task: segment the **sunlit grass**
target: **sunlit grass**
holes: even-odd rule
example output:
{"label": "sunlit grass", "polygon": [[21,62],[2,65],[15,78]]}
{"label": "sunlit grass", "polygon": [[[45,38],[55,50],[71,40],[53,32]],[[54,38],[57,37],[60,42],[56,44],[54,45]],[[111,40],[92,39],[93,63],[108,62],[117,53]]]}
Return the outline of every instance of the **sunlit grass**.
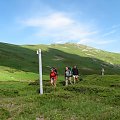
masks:
{"label": "sunlit grass", "polygon": [[[0,111],[0,119],[4,120],[8,119],[23,120],[34,120],[37,118],[43,118],[46,120],[68,120],[72,119],[79,120],[91,120],[99,120],[103,119],[119,120],[120,116],[120,100],[119,102],[120,96],[120,89],[118,89],[119,86],[111,86],[111,84],[114,85],[120,83],[120,76],[114,76],[116,75],[102,77],[94,75],[90,75],[92,76],[84,76],[83,79],[76,84],[67,86],[67,87],[62,84],[65,80],[58,80],[57,84],[57,88],[55,89],[50,85],[50,81],[48,80],[49,76],[44,76],[47,78],[43,82],[44,94],[42,95],[39,94],[39,81],[27,82],[13,81],[15,82],[6,81],[0,82],[0,91],[1,91],[0,95],[1,97],[0,102],[1,106]],[[61,78],[63,77],[62,75]]]}

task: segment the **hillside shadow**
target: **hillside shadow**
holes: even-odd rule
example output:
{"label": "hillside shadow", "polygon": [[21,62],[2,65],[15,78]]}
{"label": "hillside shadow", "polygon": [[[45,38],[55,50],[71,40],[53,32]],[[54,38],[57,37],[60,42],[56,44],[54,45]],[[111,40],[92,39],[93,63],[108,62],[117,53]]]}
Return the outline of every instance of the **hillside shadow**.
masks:
{"label": "hillside shadow", "polygon": [[[67,53],[57,49],[51,48],[48,49],[50,50],[43,52],[43,58],[44,62],[43,60],[44,65],[47,65],[43,67],[47,69],[45,70],[46,74],[50,69],[48,69],[48,68],[53,66],[57,68],[58,68],[58,70],[60,74],[64,74],[64,70],[66,66],[68,66],[72,68],[75,64],[77,66],[80,72],[80,74],[101,74],[101,69],[103,66],[105,70],[105,74],[120,74],[120,68],[116,68],[112,65],[108,63],[98,59],[91,57],[85,57],[73,54]],[[49,59],[48,57],[49,55]],[[47,60],[49,61],[46,61]]]}
{"label": "hillside shadow", "polygon": [[[37,52],[30,49],[26,48],[16,45],[4,43],[0,43],[0,66],[4,66],[12,68],[18,70],[16,71],[20,71],[31,72],[38,73],[38,59],[37,59],[38,57],[36,53]],[[5,69],[10,72],[15,72],[15,70],[12,70],[8,68],[9,69]]]}
{"label": "hillside shadow", "polygon": [[[48,76],[51,67],[55,66],[58,70],[59,74],[63,75],[64,73],[65,66],[69,66],[72,67],[75,65],[77,65],[80,72],[80,74],[100,74],[101,69],[102,65],[105,69],[105,74],[120,74],[120,69],[117,69],[113,66],[105,62],[95,58],[89,57],[84,57],[73,54],[67,53],[57,49],[51,48],[49,48],[48,51],[42,51],[42,56],[43,70],[43,74],[47,74]],[[4,43],[0,43],[0,66],[4,66],[12,68],[17,70],[18,71],[22,71],[29,72],[38,73],[38,56],[36,53],[36,51],[31,49],[22,47],[17,45],[8,44]],[[8,69],[9,72],[13,72],[12,70]]]}

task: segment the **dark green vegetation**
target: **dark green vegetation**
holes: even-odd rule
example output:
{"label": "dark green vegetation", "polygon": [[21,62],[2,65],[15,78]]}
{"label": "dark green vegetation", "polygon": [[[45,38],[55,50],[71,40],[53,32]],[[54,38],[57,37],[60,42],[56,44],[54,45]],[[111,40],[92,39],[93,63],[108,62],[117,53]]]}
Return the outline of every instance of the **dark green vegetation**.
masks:
{"label": "dark green vegetation", "polygon": [[70,85],[67,87],[63,86],[62,81],[58,81],[57,88],[55,89],[51,87],[48,80],[44,80],[44,94],[39,96],[38,91],[39,93],[39,88],[38,81],[32,82],[12,82],[8,81],[4,82],[0,82],[0,91],[2,91],[0,94],[1,97],[0,102],[1,107],[0,110],[0,119],[3,120],[34,120],[37,118],[43,118],[46,120],[119,120],[120,118],[120,76],[114,75],[108,75],[103,77],[96,75],[88,75],[90,76],[85,76],[75,85]]}
{"label": "dark green vegetation", "polygon": [[[43,117],[46,120],[120,120],[120,54],[108,52],[81,45],[74,44],[52,45],[29,45],[21,46],[3,43],[0,43],[0,120],[36,120],[34,119],[42,120]],[[79,70],[81,74],[79,82],[75,85],[64,86],[64,79],[63,75],[65,66],[71,66],[77,65]],[[42,49],[43,73],[43,80],[44,94],[39,96],[38,65],[38,57],[35,51],[40,48]],[[58,67],[59,77],[56,90],[51,87],[49,81],[49,71],[51,66]],[[105,76],[101,78],[100,73],[101,67],[105,67]]]}
{"label": "dark green vegetation", "polygon": [[21,46],[3,43],[0,43],[0,80],[18,80],[22,81],[27,80],[36,80],[38,77],[38,57],[36,53],[36,50],[41,47],[42,51],[43,71],[44,76],[49,74],[50,67],[54,66],[57,67],[60,75],[63,75],[65,66],[71,66],[71,67],[76,64],[78,67],[82,75],[91,74],[100,74],[101,67],[105,67],[105,74],[120,74],[120,66],[119,68],[120,62],[120,54],[114,53],[112,53],[96,49],[86,46],[74,44],[59,44],[53,45],[29,45]]}

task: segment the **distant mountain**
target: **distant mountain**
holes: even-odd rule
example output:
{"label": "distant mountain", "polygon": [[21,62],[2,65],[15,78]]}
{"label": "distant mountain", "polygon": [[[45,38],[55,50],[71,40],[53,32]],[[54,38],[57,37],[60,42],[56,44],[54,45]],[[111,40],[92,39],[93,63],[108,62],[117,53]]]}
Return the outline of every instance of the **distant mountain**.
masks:
{"label": "distant mountain", "polygon": [[105,70],[105,74],[120,74],[120,54],[116,53],[109,52],[93,48],[88,46],[77,44],[65,43],[67,44],[61,44],[41,45],[16,45],[4,43],[0,43],[0,72],[3,73],[6,71],[12,73],[21,71],[25,72],[29,73],[27,72],[38,74],[38,56],[36,53],[37,49],[42,49],[42,56],[43,70],[43,74],[45,75],[49,73],[50,67],[55,66],[53,67],[57,67],[59,74],[64,74],[64,70],[65,66],[69,66],[71,67],[75,65],[77,65],[77,66],[79,70],[82,75],[89,74],[100,74],[101,69],[103,66]]}

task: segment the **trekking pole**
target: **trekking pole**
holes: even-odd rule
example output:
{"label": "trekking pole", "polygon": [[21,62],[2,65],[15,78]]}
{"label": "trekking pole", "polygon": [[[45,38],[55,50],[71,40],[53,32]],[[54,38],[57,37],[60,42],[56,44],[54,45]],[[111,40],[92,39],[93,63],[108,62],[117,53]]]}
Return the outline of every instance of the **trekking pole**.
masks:
{"label": "trekking pole", "polygon": [[41,49],[39,49],[38,51],[37,49],[37,53],[39,58],[39,75],[40,87],[40,94],[43,94],[43,89],[42,76],[42,64],[41,53]]}

